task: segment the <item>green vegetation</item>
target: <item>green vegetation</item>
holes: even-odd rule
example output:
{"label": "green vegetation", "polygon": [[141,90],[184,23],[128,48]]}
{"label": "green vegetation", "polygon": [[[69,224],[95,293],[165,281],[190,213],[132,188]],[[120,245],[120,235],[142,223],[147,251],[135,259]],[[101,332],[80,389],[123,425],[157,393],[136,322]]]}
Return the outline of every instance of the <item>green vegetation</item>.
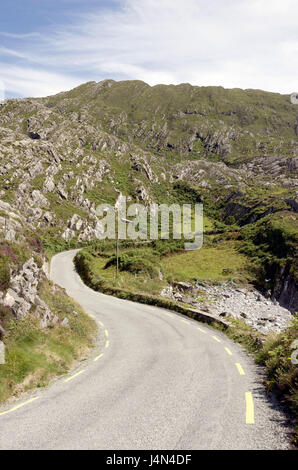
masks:
{"label": "green vegetation", "polygon": [[[123,289],[135,293],[152,294],[160,297],[161,290],[176,281],[190,282],[201,281],[220,282],[230,280],[241,283],[248,283],[254,280],[253,271],[248,257],[240,251],[241,243],[236,240],[223,240],[219,243],[214,235],[206,235],[204,244],[201,250],[184,251],[184,240],[158,240],[147,242],[120,241],[119,268],[119,277],[116,279],[116,267],[115,242],[109,241],[97,242],[89,247],[84,249],[77,255],[76,260],[84,260],[88,270],[88,274],[103,286]],[[213,229],[214,224],[209,220],[206,225]]]}
{"label": "green vegetation", "polygon": [[[29,389],[46,385],[52,379],[67,372],[73,365],[75,361],[84,359],[93,346],[96,324],[83,311],[80,306],[67,296],[62,289],[52,285],[45,278],[38,286],[38,296],[45,301],[56,321],[45,328],[40,328],[40,320],[35,314],[36,305],[32,303],[30,310],[22,320],[16,320],[11,308],[0,304],[0,339],[6,344],[6,363],[0,366],[0,404],[13,396],[17,396]],[[20,226],[21,233],[16,234],[17,239],[14,243],[0,237],[0,291],[3,296],[10,286],[12,278],[29,259],[33,258],[39,269],[44,264],[44,246],[50,254],[68,248],[70,244],[53,239],[43,243],[42,238],[26,226],[23,230]],[[67,317],[68,325],[64,327],[60,324]]]}
{"label": "green vegetation", "polygon": [[[59,319],[57,324],[45,329],[40,329],[38,319],[31,316],[19,321],[12,320],[10,315],[6,315],[7,329],[8,333],[3,340],[6,346],[6,363],[0,367],[0,404],[12,396],[16,396],[34,387],[42,387],[48,384],[51,379],[67,372],[76,360],[83,360],[93,346],[94,334],[96,327],[95,322],[85,314],[81,307],[71,299],[60,289],[45,282],[40,286],[40,294],[51,310]],[[69,322],[68,327],[61,327],[60,323],[66,317]],[[1,321],[5,314],[3,307],[0,311]]]}
{"label": "green vegetation", "polygon": [[[241,231],[241,236],[243,240],[241,251],[251,258],[253,268],[257,275],[257,285],[262,288],[270,288],[273,293],[283,272],[288,272],[297,282],[297,246],[298,220],[289,211],[283,211],[272,216],[268,216],[262,219],[255,224],[250,224],[244,227]],[[269,278],[269,282],[264,281]]]}
{"label": "green vegetation", "polygon": [[[242,158],[250,158],[259,151],[265,155],[271,155],[279,148],[279,154],[288,155],[292,149],[291,139],[295,139],[295,109],[291,104],[288,96],[254,90],[226,89],[219,87],[194,87],[187,84],[150,87],[142,81],[125,81],[119,82],[109,81],[106,86],[92,82],[82,85],[71,91],[44,100],[51,109],[59,106],[63,101],[64,112],[70,114],[75,111],[79,113],[88,102],[88,121],[94,125],[100,123],[107,132],[111,132],[111,121],[118,122],[112,129],[123,140],[131,135],[136,144],[145,149],[159,148],[159,153],[166,158],[170,158],[172,162],[183,153],[191,160],[205,158],[215,161],[223,158],[231,163]],[[227,150],[221,143],[221,139],[210,142],[208,135],[215,135],[217,131],[224,136],[233,127],[235,135],[231,143],[231,149]],[[200,128],[199,136],[195,140],[191,137],[197,133]],[[258,146],[252,136],[257,136]],[[167,135],[165,135],[165,122],[167,126]],[[154,127],[156,132],[152,133]]]}
{"label": "green vegetation", "polygon": [[291,357],[294,351],[292,347],[293,342],[297,340],[298,318],[296,317],[293,321],[293,325],[280,334],[271,334],[265,342],[257,355],[257,362],[260,364],[265,365],[267,376],[267,390],[275,390],[282,399],[286,400],[289,405],[291,410],[298,420],[298,370],[297,365],[293,364],[291,360]]}
{"label": "green vegetation", "polygon": [[247,271],[247,266],[249,262],[248,258],[237,251],[237,243],[229,242],[224,242],[216,246],[207,246],[197,251],[187,252],[165,258],[162,262],[162,268],[166,278],[172,279],[176,281],[189,281],[202,280],[217,281],[228,280],[232,278],[236,278],[244,281],[249,280],[250,277]]}

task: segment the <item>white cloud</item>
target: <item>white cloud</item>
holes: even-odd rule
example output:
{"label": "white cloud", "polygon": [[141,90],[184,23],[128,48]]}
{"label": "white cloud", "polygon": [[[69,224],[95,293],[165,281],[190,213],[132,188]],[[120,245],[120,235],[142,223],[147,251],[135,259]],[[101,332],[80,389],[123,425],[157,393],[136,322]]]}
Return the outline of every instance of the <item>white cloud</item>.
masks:
{"label": "white cloud", "polygon": [[[39,88],[47,95],[59,86],[64,86],[66,76],[79,76],[99,80],[103,78],[141,79],[151,84],[189,82],[196,85],[221,85],[227,87],[258,88],[280,92],[289,93],[298,88],[298,63],[297,59],[298,37],[297,19],[298,13],[298,4],[295,0],[185,0],[127,0],[121,2],[122,9],[99,10],[72,17],[70,23],[44,33],[37,38],[27,38],[17,50],[6,49],[5,53],[15,57],[38,72],[40,66],[58,77],[54,88],[51,76],[43,73],[43,85]],[[35,79],[30,95],[35,90]],[[29,80],[25,89],[30,90]]]}
{"label": "white cloud", "polygon": [[5,87],[4,82],[0,80],[0,103],[4,100],[5,96]]}
{"label": "white cloud", "polygon": [[[45,96],[57,93],[71,89],[82,83],[82,79],[74,79],[74,78],[34,68],[26,67],[22,67],[5,64],[0,62],[0,74],[2,81],[2,90],[4,89],[6,94],[13,94],[16,96],[27,96],[34,97]],[[0,82],[0,95],[1,93],[1,80]]]}

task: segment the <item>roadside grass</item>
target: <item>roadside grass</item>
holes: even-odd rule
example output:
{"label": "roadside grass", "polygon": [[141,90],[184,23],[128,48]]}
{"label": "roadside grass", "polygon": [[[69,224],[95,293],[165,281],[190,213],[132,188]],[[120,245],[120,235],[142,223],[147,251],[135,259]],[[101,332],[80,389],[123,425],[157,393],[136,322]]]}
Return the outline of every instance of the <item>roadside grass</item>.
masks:
{"label": "roadside grass", "polygon": [[298,367],[292,361],[293,356],[297,357],[297,346],[293,346],[293,342],[297,340],[298,324],[298,317],[296,316],[293,321],[291,326],[279,334],[271,334],[266,340],[261,349],[257,354],[256,359],[257,363],[266,365],[267,379],[266,385],[268,390],[274,390],[282,399],[285,398],[289,405],[291,410],[296,418],[297,429],[296,444],[298,444]]}
{"label": "roadside grass", "polygon": [[[39,328],[39,320],[31,314],[22,320],[10,320],[7,328],[9,333],[3,338],[6,348],[6,363],[0,366],[0,404],[12,396],[16,397],[29,389],[46,386],[52,379],[69,371],[75,361],[84,359],[93,346],[97,327],[95,322],[86,314],[78,304],[67,296],[61,288],[51,286],[47,281],[40,286],[40,296],[59,319],[57,324],[44,329]],[[69,322],[69,327],[62,327],[60,323],[66,317]]]}

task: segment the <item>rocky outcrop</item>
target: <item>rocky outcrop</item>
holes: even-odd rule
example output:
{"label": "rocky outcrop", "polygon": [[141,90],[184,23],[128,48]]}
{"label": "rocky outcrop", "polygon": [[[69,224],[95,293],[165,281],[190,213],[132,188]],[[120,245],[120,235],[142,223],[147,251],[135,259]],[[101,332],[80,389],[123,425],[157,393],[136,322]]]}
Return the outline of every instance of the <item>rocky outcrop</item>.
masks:
{"label": "rocky outcrop", "polygon": [[297,279],[293,273],[290,273],[290,267],[288,263],[286,266],[282,268],[275,274],[274,281],[274,285],[272,291],[272,298],[276,299],[281,305],[289,310],[294,314],[298,312],[298,284]]}
{"label": "rocky outcrop", "polygon": [[38,284],[45,274],[42,269],[38,267],[33,258],[30,258],[21,268],[18,272],[11,275],[10,286],[5,294],[2,293],[1,303],[6,307],[10,307],[16,319],[21,319],[27,316],[27,314],[38,307],[38,315],[42,306],[45,311],[45,316],[50,317],[49,309],[45,308],[45,305],[38,296],[37,291]]}
{"label": "rocky outcrop", "polygon": [[[40,323],[40,328],[45,328],[52,324],[53,325],[57,324],[58,320],[57,316],[53,314],[45,302],[39,297],[38,290],[39,283],[45,279],[47,270],[44,263],[40,268],[32,257],[16,272],[11,275],[10,286],[6,292],[0,292],[0,305],[2,305],[9,308],[17,320],[23,319],[30,314],[39,319]],[[66,324],[61,326],[67,326]]]}
{"label": "rocky outcrop", "polygon": [[[34,232],[45,240],[89,241],[101,235],[103,228],[96,216],[96,206],[101,203],[114,205],[120,193],[129,197],[131,201],[145,203],[187,200],[203,202],[210,214],[221,224],[245,226],[286,211],[288,219],[294,224],[297,211],[298,161],[297,123],[296,108],[285,102],[285,97],[252,90],[225,90],[219,87],[200,88],[188,85],[151,87],[140,81],[119,83],[110,80],[99,83],[89,82],[75,91],[41,99],[7,100],[0,104],[0,199],[0,231],[4,240],[10,243],[28,242]],[[20,276],[17,281],[25,291],[18,291],[15,284],[5,294],[8,303],[16,316],[21,317],[38,308],[41,321],[48,316],[45,306],[40,304],[33,283],[26,279],[30,271],[35,280],[42,274],[32,266],[13,276]],[[285,271],[277,275],[273,296],[293,312],[297,299],[295,283],[290,273]],[[196,292],[180,285],[168,294],[190,304],[197,301]]]}

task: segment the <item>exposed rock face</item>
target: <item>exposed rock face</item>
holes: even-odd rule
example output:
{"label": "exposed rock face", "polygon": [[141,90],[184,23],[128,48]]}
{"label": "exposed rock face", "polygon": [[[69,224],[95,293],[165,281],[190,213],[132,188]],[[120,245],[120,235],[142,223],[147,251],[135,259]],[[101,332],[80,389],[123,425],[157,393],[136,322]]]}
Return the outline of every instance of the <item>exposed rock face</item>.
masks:
{"label": "exposed rock face", "polygon": [[[96,206],[101,203],[114,205],[120,193],[147,205],[152,202],[179,201],[183,187],[187,187],[190,200],[202,201],[214,217],[223,222],[233,219],[241,228],[277,215],[283,216],[295,226],[297,213],[298,161],[297,112],[286,96],[250,90],[225,90],[220,87],[199,88],[188,85],[151,87],[141,81],[119,82],[109,80],[100,83],[90,82],[73,91],[42,99],[7,100],[0,105],[0,200],[0,233],[7,242],[19,243],[20,234],[29,228],[45,238],[65,240],[89,241],[101,235],[104,229],[96,213]],[[11,303],[16,315],[24,316],[37,301],[33,280],[28,280],[24,271],[17,281],[24,286],[24,294],[11,287],[5,302]],[[277,274],[273,295],[293,312],[297,306],[297,289],[292,270]],[[191,303],[195,293],[176,286],[171,295]],[[34,279],[42,275],[31,266],[31,273]]]}
{"label": "exposed rock face", "polygon": [[287,266],[281,270],[276,277],[274,286],[272,296],[278,300],[281,305],[289,310],[294,314],[298,311],[298,286],[296,281],[294,277],[289,272],[289,266]]}
{"label": "exposed rock face", "polygon": [[[44,328],[52,324],[57,323],[57,320],[39,294],[39,287],[40,283],[44,282],[48,276],[49,268],[47,261],[40,251],[40,247],[37,241],[32,240],[33,245],[33,249],[27,246],[28,239],[28,235],[33,228],[27,224],[26,219],[16,210],[14,213],[10,204],[0,201],[0,210],[5,211],[5,217],[0,217],[0,235],[2,238],[0,245],[0,264],[3,270],[2,255],[11,261],[13,265],[19,267],[9,268],[9,277],[4,285],[0,276],[0,308],[6,310],[18,320],[25,318],[29,315],[33,315],[40,320],[40,327]],[[18,266],[18,251],[22,252],[25,248],[30,254],[26,262]],[[4,336],[6,332],[0,323],[0,337]],[[6,272],[2,270],[1,275]],[[9,242],[13,242],[12,246]]]}
{"label": "exposed rock face", "polygon": [[282,305],[290,310],[294,315],[297,311],[298,301],[298,288],[297,284],[293,278],[288,273],[283,279],[282,285],[279,292],[275,293],[274,294],[280,303]]}
{"label": "exposed rock face", "polygon": [[39,318],[41,318],[41,327],[48,326],[53,317],[48,307],[39,297],[37,291],[38,284],[45,275],[43,270],[37,266],[33,258],[30,258],[21,268],[18,272],[11,277],[10,287],[0,302],[6,307],[10,307],[16,319],[21,319],[27,316],[29,312],[33,312]]}

